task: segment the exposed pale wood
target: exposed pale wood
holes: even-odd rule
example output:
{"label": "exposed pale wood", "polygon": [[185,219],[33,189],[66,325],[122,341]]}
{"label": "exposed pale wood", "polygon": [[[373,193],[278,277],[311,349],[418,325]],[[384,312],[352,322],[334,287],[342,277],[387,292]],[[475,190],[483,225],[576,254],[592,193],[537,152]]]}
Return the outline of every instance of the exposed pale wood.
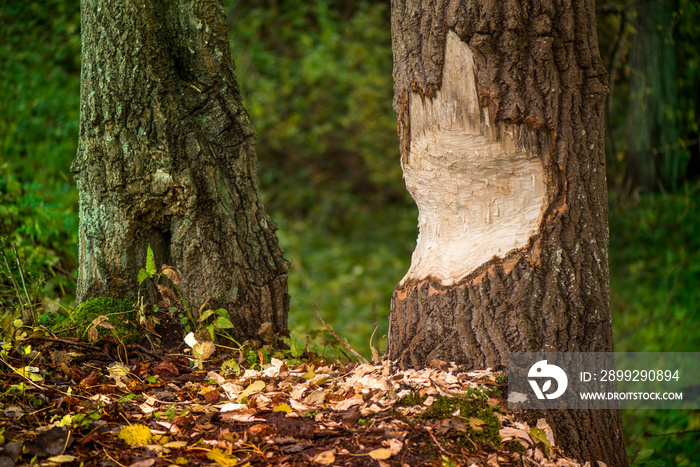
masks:
{"label": "exposed pale wood", "polygon": [[442,85],[433,98],[425,97],[416,91],[410,94],[410,109],[411,141],[409,154],[402,163],[406,184],[418,207],[420,233],[410,269],[401,283],[432,277],[444,285],[450,285],[462,279],[478,267],[494,257],[503,257],[512,250],[525,247],[536,232],[546,205],[546,189],[541,158],[531,150],[516,142],[516,133],[527,132],[514,125],[499,123],[495,129],[490,126],[489,118],[482,118],[478,97],[473,55],[467,44],[462,41],[450,30],[447,35]]}

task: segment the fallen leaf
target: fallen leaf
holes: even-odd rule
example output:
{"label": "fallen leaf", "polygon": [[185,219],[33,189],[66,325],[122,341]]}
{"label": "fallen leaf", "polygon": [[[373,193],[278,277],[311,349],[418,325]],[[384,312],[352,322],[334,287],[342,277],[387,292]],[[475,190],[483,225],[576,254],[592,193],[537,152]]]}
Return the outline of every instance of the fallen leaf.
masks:
{"label": "fallen leaf", "polygon": [[304,399],[304,403],[312,405],[316,405],[319,406],[323,404],[326,396],[326,391],[322,389],[319,389],[312,392]]}
{"label": "fallen leaf", "polygon": [[395,455],[399,453],[403,448],[403,444],[400,440],[396,439],[389,439],[388,441],[390,452],[391,450],[392,455]]}
{"label": "fallen leaf", "polygon": [[78,460],[78,457],[70,455],[63,454],[63,455],[54,456],[47,459],[49,462],[61,464],[61,463],[65,463],[72,462]]}
{"label": "fallen leaf", "polygon": [[216,348],[213,342],[209,341],[203,342],[198,342],[192,347],[193,351],[193,357],[200,359],[207,359],[215,352]]}
{"label": "fallen leaf", "polygon": [[336,404],[333,409],[337,411],[345,411],[351,407],[355,405],[360,405],[364,403],[363,399],[360,397],[351,397]]}
{"label": "fallen leaf", "polygon": [[246,389],[244,389],[238,397],[237,402],[241,403],[243,399],[253,392],[258,392],[263,390],[266,386],[264,381],[258,380],[249,385]]}
{"label": "fallen leaf", "polygon": [[190,332],[185,336],[184,341],[189,347],[194,347],[194,345],[198,343],[197,339],[195,337],[193,332]]}
{"label": "fallen leaf", "polygon": [[245,409],[247,409],[248,406],[246,404],[232,403],[226,403],[220,408],[220,412],[228,412],[237,411]]}
{"label": "fallen leaf", "polygon": [[528,399],[527,395],[523,393],[515,392],[510,392],[508,395],[508,403],[511,404],[516,404],[526,402]]}
{"label": "fallen leaf", "polygon": [[478,418],[473,417],[469,417],[469,425],[471,429],[475,434],[479,434],[483,433],[483,426],[485,423],[484,421]]}
{"label": "fallen leaf", "polygon": [[551,447],[555,446],[554,435],[553,431],[547,422],[545,418],[541,418],[537,420],[536,427],[544,432],[545,436]]}
{"label": "fallen leaf", "polygon": [[112,377],[117,376],[126,376],[130,373],[130,369],[126,366],[118,362],[114,362],[107,367]]}
{"label": "fallen leaf", "polygon": [[138,424],[122,427],[118,437],[128,444],[132,446],[149,444],[152,439],[152,434],[150,428],[144,425]]}
{"label": "fallen leaf", "polygon": [[161,272],[171,279],[177,287],[181,287],[181,279],[180,275],[175,267],[163,264],[161,270]]}
{"label": "fallen leaf", "polygon": [[313,458],[313,462],[323,465],[330,465],[334,463],[335,459],[334,450],[330,450],[328,451],[324,451],[317,455]]}
{"label": "fallen leaf", "polygon": [[155,465],[155,458],[148,458],[150,459],[146,459],[130,464],[130,466],[128,467],[151,467],[154,463]]}
{"label": "fallen leaf", "polygon": [[[219,465],[223,467],[232,467],[238,465],[238,459],[234,456],[230,456],[223,453],[221,449],[215,448],[207,453],[207,458],[215,462]],[[244,464],[249,466],[249,463]]]}
{"label": "fallen leaf", "polygon": [[492,398],[488,398],[487,401],[487,405],[488,405],[493,408],[495,408],[499,406],[500,405],[500,401],[498,399]]}
{"label": "fallen leaf", "polygon": [[376,460],[384,460],[390,458],[393,454],[391,449],[387,448],[379,448],[369,452],[369,456],[372,458]]}
{"label": "fallen leaf", "polygon": [[163,445],[163,447],[170,449],[177,449],[187,447],[188,443],[184,441],[172,441]]}
{"label": "fallen leaf", "polygon": [[292,411],[291,407],[288,404],[284,403],[278,405],[273,408],[273,412],[280,412],[291,413]]}

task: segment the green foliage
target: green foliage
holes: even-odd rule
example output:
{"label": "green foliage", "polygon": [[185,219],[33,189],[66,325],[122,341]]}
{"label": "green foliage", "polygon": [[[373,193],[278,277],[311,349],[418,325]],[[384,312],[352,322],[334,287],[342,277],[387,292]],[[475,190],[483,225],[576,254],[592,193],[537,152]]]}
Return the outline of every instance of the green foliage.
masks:
{"label": "green foliage", "polygon": [[394,193],[401,178],[396,140],[396,122],[391,106],[393,93],[391,40],[388,25],[389,5],[383,2],[362,1],[341,7],[329,0],[280,2],[240,1],[231,10],[231,34],[233,53],[246,106],[259,133],[258,152],[262,165],[261,180],[275,208],[282,205],[304,212],[315,211],[320,213],[336,204],[340,195],[327,200],[319,198],[313,188],[333,188],[336,193],[371,189],[381,196],[388,190]]}
{"label": "green foliage", "polygon": [[[75,284],[70,276],[77,266],[77,196],[69,169],[70,163],[76,152],[78,128],[80,39],[79,3],[60,0],[49,0],[45,2],[0,2],[0,9],[0,93],[0,211],[0,236],[17,245],[19,254],[27,263],[26,271],[37,288],[42,287],[44,295],[62,296],[67,304],[73,300]],[[0,277],[0,304],[9,299],[6,278]]]}
{"label": "green foliage", "polygon": [[[700,301],[698,282],[700,275],[700,238],[697,234],[700,224],[700,184],[687,185],[676,193],[645,194],[634,200],[613,198],[610,211],[610,263],[613,319],[616,351],[635,351],[692,352],[700,349],[700,336],[696,330],[700,327],[700,316],[697,312],[697,305]],[[636,465],[700,465],[700,451],[692,440],[697,438],[697,433],[671,434],[700,429],[700,416],[695,412],[679,410],[629,410],[622,413],[629,457],[634,460],[639,453],[646,452]]]}
{"label": "green foliage", "polygon": [[626,200],[611,203],[610,222],[610,257],[612,300],[617,351],[638,351],[691,352],[700,349],[700,334],[687,330],[700,328],[700,316],[697,312],[697,305],[700,301],[700,290],[697,286],[700,275],[700,237],[697,233],[700,222],[700,185],[693,184],[674,194],[649,194],[641,196],[638,201]]}

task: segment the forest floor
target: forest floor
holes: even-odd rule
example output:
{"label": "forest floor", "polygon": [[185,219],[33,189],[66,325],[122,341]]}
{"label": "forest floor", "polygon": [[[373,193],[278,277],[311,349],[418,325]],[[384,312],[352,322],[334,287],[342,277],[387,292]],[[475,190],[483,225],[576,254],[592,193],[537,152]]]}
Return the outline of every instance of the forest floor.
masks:
{"label": "forest floor", "polygon": [[4,350],[0,364],[0,467],[20,465],[48,465],[120,467],[183,466],[402,466],[580,466],[577,462],[562,456],[544,419],[532,427],[523,421],[520,413],[507,410],[505,376],[491,371],[460,372],[457,366],[434,360],[431,369],[400,371],[385,359],[366,364],[330,362],[306,353],[295,358],[276,358],[267,351],[218,351],[204,360],[194,360],[190,349],[172,354],[140,345],[125,345],[109,337],[90,345],[74,339],[45,336],[30,336],[20,346]]}

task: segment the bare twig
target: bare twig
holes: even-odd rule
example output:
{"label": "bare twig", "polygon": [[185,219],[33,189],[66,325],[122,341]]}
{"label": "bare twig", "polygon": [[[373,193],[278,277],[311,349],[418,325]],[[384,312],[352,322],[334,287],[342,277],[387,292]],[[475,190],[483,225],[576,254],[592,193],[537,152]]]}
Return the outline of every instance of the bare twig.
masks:
{"label": "bare twig", "polygon": [[315,304],[312,304],[319,319],[322,323],[335,339],[339,342],[360,361],[363,363],[369,363],[369,361],[356,351],[349,343],[346,339],[341,339],[328,325],[321,316]]}
{"label": "bare twig", "polygon": [[700,430],[683,430],[685,431],[681,431],[664,433],[648,434],[652,437],[669,436],[681,435],[683,434],[696,433],[700,432]]}
{"label": "bare twig", "polygon": [[426,430],[434,442],[441,452],[451,457],[453,456],[453,454],[445,450],[441,445],[434,435],[433,436],[432,429],[435,427],[425,427]]}
{"label": "bare twig", "polygon": [[77,277],[69,271],[64,268],[61,265],[58,264],[51,266],[59,272],[70,278],[77,281]]}

